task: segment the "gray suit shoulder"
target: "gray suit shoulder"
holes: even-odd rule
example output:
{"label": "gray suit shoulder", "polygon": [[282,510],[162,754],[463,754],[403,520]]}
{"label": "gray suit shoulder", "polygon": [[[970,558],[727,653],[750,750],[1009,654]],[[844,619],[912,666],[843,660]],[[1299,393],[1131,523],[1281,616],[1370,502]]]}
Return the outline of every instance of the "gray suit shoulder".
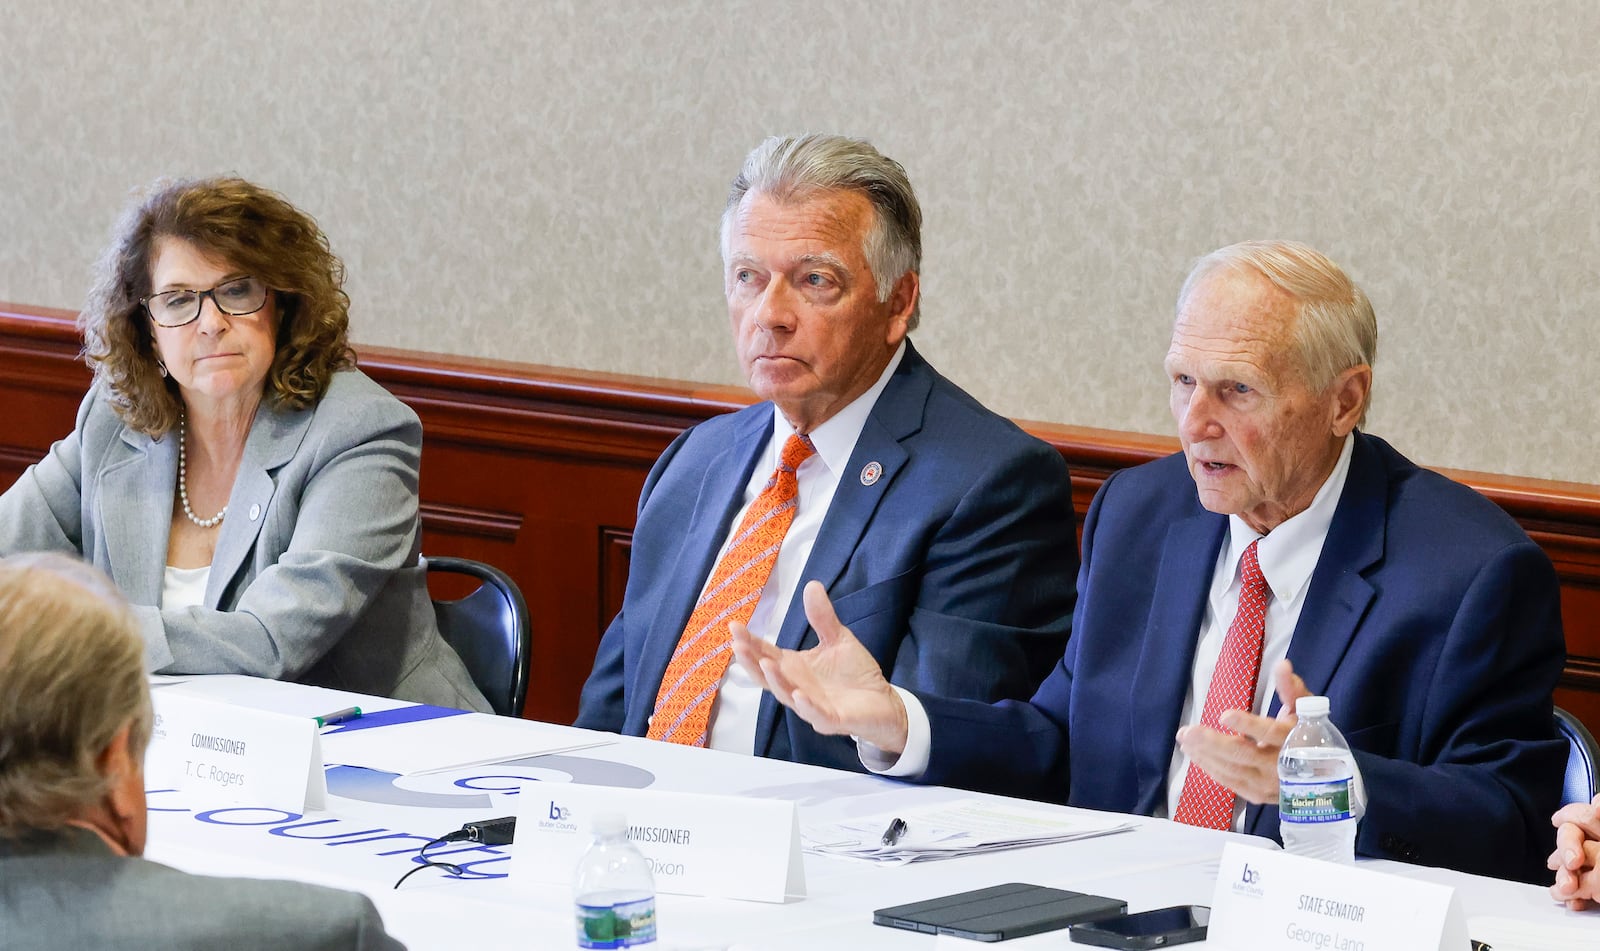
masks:
{"label": "gray suit shoulder", "polygon": [[322,399],[309,410],[313,414],[307,437],[308,443],[320,447],[320,452],[336,452],[385,436],[397,438],[415,451],[421,449],[422,425],[416,413],[407,405],[359,370],[352,369],[335,372]]}
{"label": "gray suit shoulder", "polygon": [[417,421],[418,417],[410,407],[360,370],[352,368],[334,373],[320,405],[331,407],[366,418]]}
{"label": "gray suit shoulder", "polygon": [[386,933],[379,913],[369,898],[357,893],[301,882],[192,875],[158,863],[132,859],[126,876],[132,887],[128,897],[157,909],[164,906],[171,910],[164,916],[173,925],[172,947],[227,947],[231,949],[334,951],[391,951],[404,946]]}
{"label": "gray suit shoulder", "polygon": [[132,433],[117,412],[116,400],[110,389],[104,383],[96,382],[87,393],[80,407],[75,427],[87,457],[96,457],[109,445],[122,441],[126,432],[135,442],[148,438],[142,434]]}
{"label": "gray suit shoulder", "polygon": [[234,951],[394,951],[404,946],[387,934],[375,906],[364,895],[299,882],[192,875],[146,859],[66,852],[11,858],[0,863],[0,949],[69,948],[79,951],[144,947],[189,951],[224,948]]}
{"label": "gray suit shoulder", "polygon": [[[314,427],[332,432],[376,433],[396,429],[414,429],[420,433],[421,424],[417,414],[406,404],[357,368],[335,372],[324,395],[311,409],[318,415]],[[117,413],[111,392],[104,384],[96,383],[87,394],[79,411],[78,428],[86,451],[121,440],[127,428]],[[131,437],[137,441],[146,437],[136,434]]]}

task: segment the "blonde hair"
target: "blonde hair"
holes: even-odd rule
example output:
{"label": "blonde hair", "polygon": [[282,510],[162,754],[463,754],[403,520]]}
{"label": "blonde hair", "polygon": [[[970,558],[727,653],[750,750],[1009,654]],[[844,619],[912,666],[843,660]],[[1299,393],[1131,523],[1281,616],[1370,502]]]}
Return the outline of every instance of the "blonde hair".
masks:
{"label": "blonde hair", "polygon": [[[1293,329],[1295,348],[1308,385],[1317,392],[1327,388],[1342,371],[1359,365],[1373,366],[1377,350],[1377,323],[1373,307],[1364,292],[1329,258],[1307,245],[1291,241],[1246,241],[1219,249],[1199,259],[1188,274],[1178,299],[1179,310],[1200,279],[1222,269],[1250,269],[1296,300],[1296,320]],[[1360,418],[1363,425],[1371,400],[1370,390]]]}
{"label": "blonde hair", "polygon": [[61,554],[30,554],[0,558],[0,836],[17,837],[31,830],[57,828],[95,806],[111,787],[96,762],[122,727],[130,725],[130,751],[139,763],[150,738],[152,711],[143,659],[143,644],[126,603],[106,577],[90,565]]}

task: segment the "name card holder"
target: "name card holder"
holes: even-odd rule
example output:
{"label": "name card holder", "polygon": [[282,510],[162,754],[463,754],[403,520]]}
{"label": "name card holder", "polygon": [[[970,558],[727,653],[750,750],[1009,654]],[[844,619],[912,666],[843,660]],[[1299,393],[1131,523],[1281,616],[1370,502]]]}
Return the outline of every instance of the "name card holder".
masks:
{"label": "name card holder", "polygon": [[164,690],[152,691],[155,714],[151,741],[146,757],[147,785],[151,788],[171,788],[216,800],[262,806],[298,813],[325,807],[326,787],[318,727],[314,719],[227,704]]}
{"label": "name card holder", "polygon": [[1303,949],[1307,951],[1417,951],[1421,949],[1463,951],[1469,947],[1464,918],[1452,888],[1392,874],[1232,844],[1225,846],[1213,895],[1207,945],[1246,951],[1262,948]]}
{"label": "name card holder", "polygon": [[806,895],[796,805],[785,801],[593,786],[541,784],[537,793],[523,787],[510,875],[512,882],[569,886],[581,855],[593,842],[592,822],[596,816],[613,811],[626,819],[629,839],[650,862],[658,892],[696,896],[775,902]]}

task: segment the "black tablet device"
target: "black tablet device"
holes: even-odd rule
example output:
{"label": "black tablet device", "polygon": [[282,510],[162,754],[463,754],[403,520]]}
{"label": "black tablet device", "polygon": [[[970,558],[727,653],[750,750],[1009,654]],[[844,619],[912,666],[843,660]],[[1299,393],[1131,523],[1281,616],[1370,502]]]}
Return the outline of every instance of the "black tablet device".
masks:
{"label": "black tablet device", "polygon": [[1126,912],[1126,901],[1023,883],[1009,883],[923,901],[875,910],[873,921],[878,925],[935,934],[944,934],[982,941],[997,941],[1060,929],[1075,923]]}

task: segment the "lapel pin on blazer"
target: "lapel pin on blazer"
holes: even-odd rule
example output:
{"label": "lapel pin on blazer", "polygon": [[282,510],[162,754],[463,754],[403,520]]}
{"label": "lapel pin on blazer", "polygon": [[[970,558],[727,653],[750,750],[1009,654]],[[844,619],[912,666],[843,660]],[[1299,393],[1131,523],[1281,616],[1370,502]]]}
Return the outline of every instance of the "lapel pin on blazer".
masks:
{"label": "lapel pin on blazer", "polygon": [[883,468],[879,462],[875,461],[871,461],[862,468],[860,475],[860,481],[862,485],[870,487],[878,481],[883,472]]}

